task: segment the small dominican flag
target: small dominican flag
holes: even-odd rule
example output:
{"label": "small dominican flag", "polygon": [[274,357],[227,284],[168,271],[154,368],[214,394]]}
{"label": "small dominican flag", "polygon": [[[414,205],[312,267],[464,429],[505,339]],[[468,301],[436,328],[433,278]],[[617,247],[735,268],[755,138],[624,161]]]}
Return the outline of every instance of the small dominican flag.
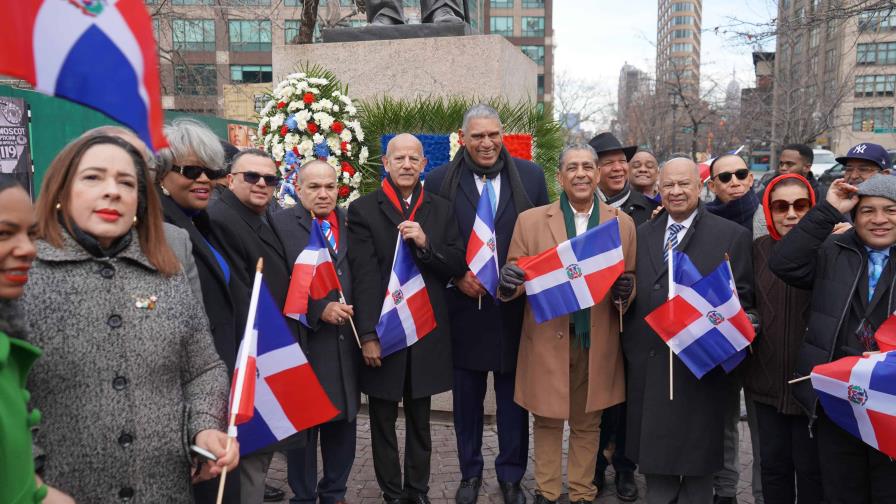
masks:
{"label": "small dominican flag", "polygon": [[283,311],[283,314],[291,318],[302,321],[307,312],[309,299],[314,300],[324,299],[334,290],[342,290],[339,282],[325,238],[317,219],[312,219],[309,241],[304,250],[299,254],[294,263]]}
{"label": "small dominican flag", "polygon": [[264,282],[256,279],[260,284],[254,313],[250,313],[249,323],[253,325],[248,337],[244,337],[239,353],[238,366],[234,374],[234,384],[231,402],[231,414],[236,415],[237,433],[241,456],[257,451],[300,431],[325,422],[335,417],[339,413],[325,393],[299,345],[287,326]]}
{"label": "small dominican flag", "polygon": [[601,302],[614,282],[625,269],[618,220],[614,218],[535,256],[519,258],[518,265],[525,273],[525,290],[536,321],[539,323],[589,307]]}
{"label": "small dominican flag", "polygon": [[471,234],[466,248],[466,260],[469,268],[493,298],[497,298],[498,276],[498,261],[496,249],[496,241],[494,219],[494,213],[492,205],[493,196],[490,184],[484,183],[477,207],[476,214]]}
{"label": "small dominican flag", "polygon": [[379,320],[376,326],[376,331],[380,341],[382,358],[409,347],[436,328],[435,317],[422,275],[413,260],[412,252],[399,233],[388,287]]}
{"label": "small dominican flag", "polygon": [[874,335],[875,342],[876,342],[879,349],[884,352],[896,350],[896,312],[893,312],[877,330]]}
{"label": "small dominican flag", "polygon": [[713,272],[689,286],[676,283],[675,296],[650,313],[645,320],[695,375],[698,379],[749,345],[755,337],[753,327],[741,306],[733,286],[730,267],[724,260]]}
{"label": "small dominican flag", "polygon": [[163,120],[156,46],[150,17],[142,0],[0,0],[0,48],[0,73],[29,81],[39,92],[77,102],[97,110],[133,129],[148,146],[158,149],[167,145],[162,129]]}
{"label": "small dominican flag", "polygon": [[849,356],[830,363],[815,366],[811,374],[811,381],[826,415],[844,430],[892,458],[896,456],[896,352],[885,352],[867,357]]}

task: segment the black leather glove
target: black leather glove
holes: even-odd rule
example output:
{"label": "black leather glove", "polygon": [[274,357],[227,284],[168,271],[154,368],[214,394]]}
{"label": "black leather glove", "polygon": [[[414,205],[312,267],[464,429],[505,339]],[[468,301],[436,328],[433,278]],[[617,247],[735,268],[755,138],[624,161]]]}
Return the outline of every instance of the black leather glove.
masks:
{"label": "black leather glove", "polygon": [[746,314],[753,327],[755,336],[758,336],[760,333],[760,321],[758,315],[754,313],[750,312],[746,312]]}
{"label": "black leather glove", "polygon": [[508,298],[514,295],[518,287],[524,283],[525,275],[524,271],[515,264],[509,263],[503,266],[500,272],[499,287],[499,295],[503,297]]}
{"label": "black leather glove", "polygon": [[634,288],[634,275],[630,273],[622,273],[615,281],[611,288],[611,295],[613,300],[627,302]]}

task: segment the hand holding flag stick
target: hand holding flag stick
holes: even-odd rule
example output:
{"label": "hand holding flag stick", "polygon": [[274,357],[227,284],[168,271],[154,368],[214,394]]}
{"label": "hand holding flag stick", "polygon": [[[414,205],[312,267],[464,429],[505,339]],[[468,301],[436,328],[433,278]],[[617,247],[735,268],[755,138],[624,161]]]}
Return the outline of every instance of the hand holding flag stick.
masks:
{"label": "hand holding flag stick", "polygon": [[[247,373],[249,353],[252,346],[252,340],[257,335],[253,328],[258,304],[263,266],[263,258],[259,258],[256,267],[256,272],[251,295],[247,320],[240,352],[238,359],[238,370],[234,387],[230,418],[227,432],[228,436],[225,451],[229,450],[237,434],[236,429],[237,416],[243,399],[243,389]],[[216,504],[221,504],[227,473],[226,466],[222,471],[220,478]]]}
{"label": "hand holding flag stick", "polygon": [[[359,349],[361,348],[361,344],[358,333],[355,326],[353,322],[353,318],[348,316],[348,320],[350,324]],[[340,286],[339,293],[339,302],[344,305],[347,304],[343,292]]]}

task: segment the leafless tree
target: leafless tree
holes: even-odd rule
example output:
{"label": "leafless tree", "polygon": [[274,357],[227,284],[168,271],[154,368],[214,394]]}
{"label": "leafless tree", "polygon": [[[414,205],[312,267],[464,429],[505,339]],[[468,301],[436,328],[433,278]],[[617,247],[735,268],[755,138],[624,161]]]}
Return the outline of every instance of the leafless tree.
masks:
{"label": "leafless tree", "polygon": [[584,133],[607,128],[615,114],[610,91],[605,87],[594,81],[575,78],[565,72],[560,72],[554,78],[554,115],[566,128],[569,141],[582,139],[575,136],[588,136]]}

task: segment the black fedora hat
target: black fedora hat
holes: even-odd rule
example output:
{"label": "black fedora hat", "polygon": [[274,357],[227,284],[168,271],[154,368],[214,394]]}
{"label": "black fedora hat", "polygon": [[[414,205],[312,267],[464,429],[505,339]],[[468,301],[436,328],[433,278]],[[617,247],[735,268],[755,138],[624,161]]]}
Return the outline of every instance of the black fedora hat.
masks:
{"label": "black fedora hat", "polygon": [[604,132],[599,134],[590,140],[589,144],[599,156],[601,153],[622,150],[628,162],[632,159],[637,150],[637,146],[623,146],[615,136],[609,132]]}

